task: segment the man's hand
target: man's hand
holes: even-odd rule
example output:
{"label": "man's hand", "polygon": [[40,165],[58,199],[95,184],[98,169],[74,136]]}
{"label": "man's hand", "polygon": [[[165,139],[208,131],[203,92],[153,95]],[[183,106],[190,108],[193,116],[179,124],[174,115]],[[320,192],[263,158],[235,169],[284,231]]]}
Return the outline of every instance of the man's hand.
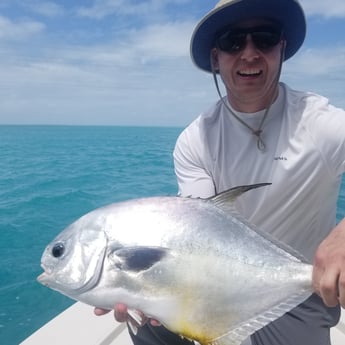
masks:
{"label": "man's hand", "polygon": [[[140,311],[128,308],[125,304],[120,303],[115,305],[114,310],[114,317],[117,322],[127,322],[135,335],[138,327],[142,327],[145,323],[149,321],[152,326],[160,326],[161,324],[157,320],[151,319],[147,317]],[[99,316],[104,315],[111,311],[99,308],[95,308],[94,311],[95,315]]]}
{"label": "man's hand", "polygon": [[316,293],[320,295],[326,305],[330,307],[333,307],[340,303],[343,308],[345,308],[345,218],[337,226],[325,239],[320,245],[316,252],[314,259],[313,278],[313,286]]}

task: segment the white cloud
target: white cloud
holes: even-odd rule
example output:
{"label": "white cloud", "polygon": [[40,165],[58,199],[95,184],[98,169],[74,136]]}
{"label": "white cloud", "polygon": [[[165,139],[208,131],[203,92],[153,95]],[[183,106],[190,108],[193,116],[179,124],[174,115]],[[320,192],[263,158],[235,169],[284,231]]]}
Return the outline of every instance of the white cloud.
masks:
{"label": "white cloud", "polygon": [[184,57],[189,56],[189,41],[193,28],[193,22],[177,22],[175,23],[168,23],[164,25],[155,25],[149,26],[138,32],[133,31],[129,33],[129,42],[135,54],[140,54],[149,60],[156,60],[162,58]]}
{"label": "white cloud", "polygon": [[290,60],[287,61],[283,69],[283,78],[294,87],[304,90],[317,92],[328,97],[337,105],[345,108],[344,90],[345,80],[345,46],[338,45],[331,48],[324,47],[322,48],[309,48],[303,49],[294,57]]}
{"label": "white cloud", "polygon": [[89,7],[81,7],[78,11],[78,15],[82,16],[99,19],[103,18],[107,16],[115,14],[122,15],[142,15],[150,13],[150,11],[154,9],[153,6],[157,7],[157,1],[150,1],[136,2],[124,0],[96,0],[93,6]]}
{"label": "white cloud", "polygon": [[[145,5],[157,10],[157,14],[148,26],[137,27],[127,18],[119,17],[120,26],[117,20],[94,21],[82,19],[80,28],[77,21],[70,32],[54,32],[47,18],[47,29],[40,23],[34,21],[12,20],[0,16],[0,45],[5,37],[12,38],[13,44],[9,45],[2,44],[0,52],[1,56],[0,73],[2,80],[0,98],[0,123],[33,123],[82,124],[185,125],[216,101],[217,97],[212,77],[192,66],[189,55],[189,41],[195,22],[182,19],[176,22],[166,14],[165,19],[161,21],[168,0],[142,1],[103,0],[95,2],[94,6],[89,8],[89,16],[102,18],[112,13],[124,11],[132,13],[139,9],[145,12]],[[343,96],[345,70],[344,61],[345,47],[336,47],[310,50],[308,46],[285,64],[282,79],[294,88],[314,91],[328,96],[332,102],[345,107]],[[38,40],[33,39],[17,42],[13,38],[26,38],[42,31],[45,35],[40,35]],[[191,0],[174,0],[181,3]],[[51,15],[55,14],[53,5]]]}
{"label": "white cloud", "polygon": [[152,15],[153,12],[159,11],[163,9],[167,6],[171,4],[177,5],[187,3],[191,1],[191,0],[133,0],[95,0],[93,6],[89,7],[80,7],[77,12],[81,16],[89,17],[92,18],[101,19],[107,16],[112,15],[139,16]]}
{"label": "white cloud", "polygon": [[26,38],[41,32],[45,29],[45,25],[39,22],[35,21],[25,20],[17,21],[13,21],[3,16],[0,16],[0,40],[9,40],[14,39],[18,40]]}
{"label": "white cloud", "polygon": [[[84,6],[78,9],[78,15],[97,19],[101,19],[107,16],[114,15],[141,16],[150,15],[155,12],[159,11],[171,4],[179,5],[191,2],[191,0],[115,0],[95,0],[94,4],[88,7]],[[345,17],[345,0],[299,0],[307,15],[319,15],[325,17],[339,17],[337,18]]]}
{"label": "white cloud", "polygon": [[16,56],[14,61],[8,54],[8,62],[4,65],[0,65],[0,73],[6,92],[0,95],[0,111],[2,123],[13,123],[26,122],[23,116],[30,114],[29,118],[32,123],[128,124],[165,124],[184,125],[191,121],[201,109],[201,105],[208,106],[207,97],[214,94],[206,90],[213,87],[205,75],[194,68],[190,62],[188,49],[190,32],[193,25],[188,22],[182,22],[144,28],[140,31],[132,31],[121,37],[121,42],[105,44],[81,46],[60,45],[56,43],[37,52],[37,57]]}
{"label": "white cloud", "polygon": [[317,15],[329,18],[330,17],[335,17],[340,18],[345,17],[345,0],[327,0],[329,1],[321,0],[300,0],[301,3],[307,15]]}
{"label": "white cloud", "polygon": [[34,13],[35,13],[48,17],[53,17],[60,16],[64,14],[64,8],[60,5],[54,2],[48,1],[37,1],[33,2],[30,2],[26,5],[28,9]]}
{"label": "white cloud", "polygon": [[287,66],[286,70],[288,74],[298,76],[317,78],[325,77],[332,78],[342,78],[345,82],[345,46],[336,46],[328,49],[326,47],[320,48],[312,48],[302,49],[294,58],[287,62]]}
{"label": "white cloud", "polygon": [[149,68],[154,63],[158,63],[166,64],[170,62],[174,64],[174,59],[179,58],[189,58],[189,39],[193,26],[193,22],[179,22],[175,23],[168,23],[160,25],[153,25],[145,27],[141,29],[121,32],[115,40],[108,43],[79,46],[75,44],[72,46],[55,46],[51,51],[51,56],[47,58],[63,61],[69,64],[73,64],[95,66],[98,68],[113,68],[118,65],[130,67],[132,69],[138,69]]}
{"label": "white cloud", "polygon": [[[44,123],[67,124],[168,125],[184,125],[190,122],[202,109],[210,104],[211,100],[206,100],[213,93],[207,91],[208,87],[212,88],[212,80],[207,81],[205,75],[192,68],[186,58],[175,59],[174,64],[161,62],[157,69],[157,64],[147,66],[133,65],[125,66],[116,64],[109,66],[92,64],[81,66],[56,62],[34,63],[22,66],[8,65],[4,68],[0,66],[0,73],[2,77],[2,86],[5,92],[0,93],[0,111],[2,123]],[[98,50],[92,55],[97,56]]]}

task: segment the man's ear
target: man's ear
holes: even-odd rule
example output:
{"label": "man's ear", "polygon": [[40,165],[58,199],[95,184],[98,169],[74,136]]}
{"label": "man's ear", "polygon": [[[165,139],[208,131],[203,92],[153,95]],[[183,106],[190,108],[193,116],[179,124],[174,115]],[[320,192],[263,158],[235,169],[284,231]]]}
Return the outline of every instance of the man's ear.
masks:
{"label": "man's ear", "polygon": [[219,69],[218,56],[218,52],[217,48],[213,48],[211,51],[211,63],[215,71],[218,71]]}

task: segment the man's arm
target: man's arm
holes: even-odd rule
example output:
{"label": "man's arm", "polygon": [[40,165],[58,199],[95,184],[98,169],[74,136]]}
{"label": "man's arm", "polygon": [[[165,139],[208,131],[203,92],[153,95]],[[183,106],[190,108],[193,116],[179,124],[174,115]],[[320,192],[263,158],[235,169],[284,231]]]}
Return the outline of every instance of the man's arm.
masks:
{"label": "man's arm", "polygon": [[202,146],[203,146],[197,133],[190,130],[185,130],[179,137],[175,146],[174,153],[173,151],[175,173],[177,178],[179,195],[186,197],[206,198],[216,194],[214,182],[210,173],[205,166],[207,160],[204,156]]}

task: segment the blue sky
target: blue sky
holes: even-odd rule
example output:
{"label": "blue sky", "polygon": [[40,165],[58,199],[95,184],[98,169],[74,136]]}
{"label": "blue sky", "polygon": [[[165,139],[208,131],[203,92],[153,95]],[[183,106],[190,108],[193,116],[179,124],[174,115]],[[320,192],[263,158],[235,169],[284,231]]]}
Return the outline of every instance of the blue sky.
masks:
{"label": "blue sky", "polygon": [[[0,124],[142,125],[184,126],[190,122],[202,111],[208,108],[217,98],[211,76],[193,66],[189,57],[189,40],[194,27],[200,18],[215,5],[215,1],[197,0],[70,0],[54,1],[30,0],[0,0]],[[288,83],[293,88],[317,92],[327,96],[333,104],[345,108],[345,0],[300,0],[306,11],[308,23],[308,34],[304,45],[297,55],[284,64],[281,80]]]}

